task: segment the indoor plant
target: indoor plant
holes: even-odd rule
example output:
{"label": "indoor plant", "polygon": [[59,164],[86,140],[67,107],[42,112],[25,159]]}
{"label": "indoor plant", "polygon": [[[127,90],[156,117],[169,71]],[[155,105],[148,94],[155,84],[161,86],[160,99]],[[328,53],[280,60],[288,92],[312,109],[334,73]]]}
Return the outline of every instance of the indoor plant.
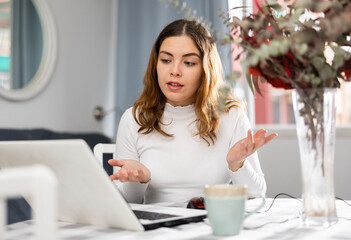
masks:
{"label": "indoor plant", "polygon": [[260,4],[254,0],[258,12],[241,19],[224,14],[225,22],[231,30],[228,40],[238,46],[241,50],[237,57],[243,54],[242,61],[244,68],[250,76],[247,79],[252,90],[260,94],[259,81],[271,84],[275,88],[293,89],[293,99],[300,151],[303,187],[304,212],[303,217],[305,225],[329,226],[337,220],[335,207],[333,170],[334,164],[335,132],[335,111],[336,106],[335,95],[335,89],[340,86],[340,79],[349,81],[351,69],[351,54],[349,50],[351,43],[351,2],[347,0],[296,0],[289,4],[282,5],[275,1],[267,1]]}

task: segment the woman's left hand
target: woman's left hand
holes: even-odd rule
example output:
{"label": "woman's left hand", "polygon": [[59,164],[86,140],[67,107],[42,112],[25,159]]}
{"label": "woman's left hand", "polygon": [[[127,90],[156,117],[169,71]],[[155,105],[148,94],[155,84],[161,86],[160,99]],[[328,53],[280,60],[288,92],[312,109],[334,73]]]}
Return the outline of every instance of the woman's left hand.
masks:
{"label": "woman's left hand", "polygon": [[248,134],[247,137],[241,140],[234,144],[232,148],[229,151],[227,155],[227,160],[229,168],[231,171],[235,172],[243,166],[246,159],[248,157],[255,152],[264,145],[266,144],[279,135],[275,133],[273,133],[266,137],[266,135],[267,131],[263,129],[259,129],[253,136],[252,131],[253,130],[248,130]]}

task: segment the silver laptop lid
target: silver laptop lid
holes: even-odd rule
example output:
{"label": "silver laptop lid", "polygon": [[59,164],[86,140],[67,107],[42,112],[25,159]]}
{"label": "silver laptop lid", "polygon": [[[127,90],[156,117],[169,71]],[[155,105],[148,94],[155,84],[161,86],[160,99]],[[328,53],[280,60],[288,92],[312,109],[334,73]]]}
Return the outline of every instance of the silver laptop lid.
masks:
{"label": "silver laptop lid", "polygon": [[114,185],[102,167],[98,163],[86,142],[82,140],[36,140],[34,141],[0,141],[0,168],[25,165],[41,164],[47,166],[56,174],[59,183],[58,188],[58,220],[75,223],[88,224],[105,227],[112,227],[143,232],[144,228],[140,223],[122,196],[116,189]]}

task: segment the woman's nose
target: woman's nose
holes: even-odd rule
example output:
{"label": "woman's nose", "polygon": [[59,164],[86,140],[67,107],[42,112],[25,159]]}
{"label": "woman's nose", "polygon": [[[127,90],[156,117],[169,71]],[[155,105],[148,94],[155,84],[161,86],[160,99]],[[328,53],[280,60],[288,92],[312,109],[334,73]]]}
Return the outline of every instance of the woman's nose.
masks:
{"label": "woman's nose", "polygon": [[177,64],[175,63],[170,70],[171,70],[170,73],[171,76],[174,77],[179,77],[183,74],[181,74],[181,70],[179,64]]}

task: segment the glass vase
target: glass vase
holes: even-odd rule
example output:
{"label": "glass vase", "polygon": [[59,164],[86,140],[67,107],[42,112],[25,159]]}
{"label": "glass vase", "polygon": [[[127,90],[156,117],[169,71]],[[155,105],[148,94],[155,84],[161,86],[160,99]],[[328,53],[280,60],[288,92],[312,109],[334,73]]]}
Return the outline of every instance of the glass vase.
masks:
{"label": "glass vase", "polygon": [[310,227],[327,227],[337,222],[337,217],[335,204],[334,181],[334,163],[335,141],[336,98],[336,89],[332,88],[325,88],[321,89],[296,89],[292,91],[292,96],[300,154],[302,185],[303,208],[302,219],[303,226]]}

